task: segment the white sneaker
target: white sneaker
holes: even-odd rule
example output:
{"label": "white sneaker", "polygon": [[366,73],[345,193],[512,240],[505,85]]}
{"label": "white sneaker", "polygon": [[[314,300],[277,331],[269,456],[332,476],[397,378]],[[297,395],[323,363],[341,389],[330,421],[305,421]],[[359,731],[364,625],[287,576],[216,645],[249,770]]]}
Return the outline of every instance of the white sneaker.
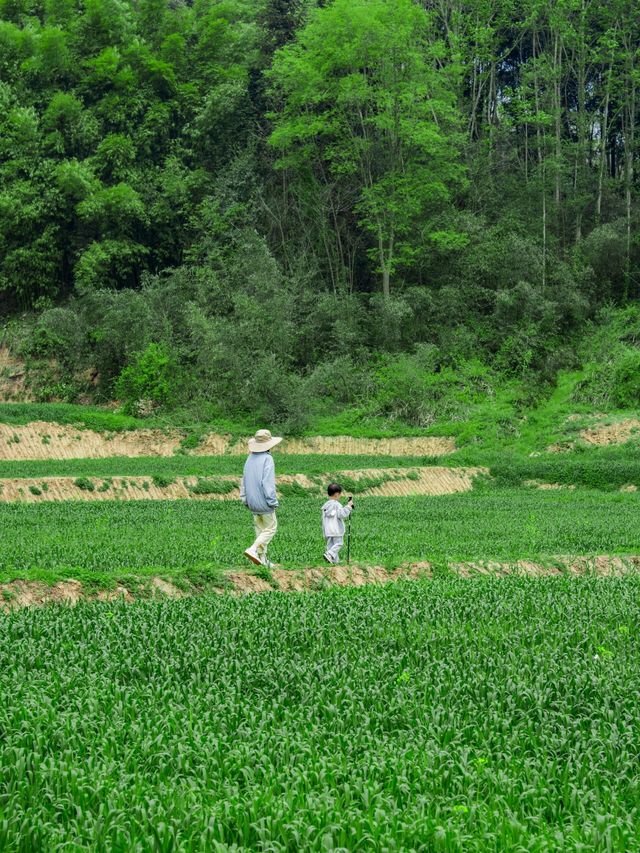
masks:
{"label": "white sneaker", "polygon": [[257,565],[261,565],[262,561],[257,553],[254,549],[250,547],[244,551],[244,556],[248,558],[252,562]]}
{"label": "white sneaker", "polygon": [[323,556],[324,556],[324,558],[329,564],[333,564],[334,562],[332,558],[328,553],[329,552],[325,552]]}

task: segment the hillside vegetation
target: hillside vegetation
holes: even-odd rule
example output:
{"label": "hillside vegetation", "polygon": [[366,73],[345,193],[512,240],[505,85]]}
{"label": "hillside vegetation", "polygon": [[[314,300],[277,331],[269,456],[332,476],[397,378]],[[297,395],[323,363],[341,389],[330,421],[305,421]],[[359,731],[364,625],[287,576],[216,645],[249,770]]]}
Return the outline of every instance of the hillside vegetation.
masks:
{"label": "hillside vegetation", "polygon": [[423,429],[445,423],[464,439],[463,420],[498,432],[551,394],[558,376],[573,408],[582,403],[602,411],[637,407],[640,349],[637,171],[640,16],[632,1],[512,5],[504,0],[433,4],[407,0],[293,0],[196,0],[192,3],[160,0],[0,0],[0,305],[10,357],[27,363],[19,378],[2,385],[6,397],[74,402],[121,400],[129,414],[160,416],[189,406],[187,420],[268,421],[291,430],[329,431],[338,412],[344,433],[365,419],[378,426]]}

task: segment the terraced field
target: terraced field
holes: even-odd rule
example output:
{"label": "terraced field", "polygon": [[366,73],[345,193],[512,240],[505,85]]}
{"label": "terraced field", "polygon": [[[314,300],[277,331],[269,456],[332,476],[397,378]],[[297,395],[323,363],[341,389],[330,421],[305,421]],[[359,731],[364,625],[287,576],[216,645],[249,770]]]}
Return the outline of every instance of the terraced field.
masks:
{"label": "terraced field", "polygon": [[[544,492],[520,485],[534,473],[545,479],[593,478],[593,465],[576,469],[567,455],[549,454],[548,459],[528,459],[511,465],[500,459],[487,466],[455,465],[455,455],[439,466],[434,457],[277,453],[280,529],[272,547],[271,558],[303,580],[289,583],[284,576],[258,576],[241,554],[252,538],[251,517],[237,500],[243,459],[227,447],[215,457],[183,453],[158,457],[155,434],[150,440],[150,455],[67,459],[0,460],[0,523],[4,532],[0,552],[0,592],[7,603],[47,599],[39,587],[24,588],[15,584],[73,583],[60,598],[76,599],[83,588],[88,595],[116,589],[129,598],[147,590],[195,591],[200,588],[266,588],[313,587],[336,578],[316,573],[323,561],[319,511],[327,481],[338,479],[358,500],[353,520],[351,558],[360,575],[350,580],[383,580],[399,570],[404,577],[417,565],[422,573],[445,570],[467,575],[485,571],[487,566],[500,575],[505,565],[535,565],[537,573],[571,565],[574,557],[633,557],[640,552],[640,518],[637,493],[580,487],[576,494],[562,488]],[[597,476],[614,481],[637,477],[640,467],[633,463],[597,464]],[[120,447],[141,438],[140,432],[119,434]],[[388,452],[401,446],[397,443],[379,446]],[[333,449],[354,449],[334,440]],[[25,430],[42,431],[42,424],[25,426]],[[64,428],[48,423],[49,435]],[[329,440],[317,440],[318,446],[329,446]]]}
{"label": "terraced field", "polygon": [[[0,459],[0,848],[13,853],[42,850],[151,851],[259,850],[640,851],[635,732],[640,723],[633,685],[639,676],[640,493],[640,457],[601,453],[483,458],[415,439],[378,443],[335,440],[289,443],[290,453],[277,453],[280,528],[269,553],[282,567],[268,571],[248,565],[241,554],[252,538],[251,516],[237,499],[244,447],[213,439],[187,451],[179,434],[121,432],[110,437],[48,424],[49,444],[38,426],[27,426]],[[356,497],[349,566],[323,567],[319,512],[327,480],[338,478]],[[73,603],[76,607],[26,607],[49,602]],[[554,485],[553,490],[527,486],[527,481]]]}

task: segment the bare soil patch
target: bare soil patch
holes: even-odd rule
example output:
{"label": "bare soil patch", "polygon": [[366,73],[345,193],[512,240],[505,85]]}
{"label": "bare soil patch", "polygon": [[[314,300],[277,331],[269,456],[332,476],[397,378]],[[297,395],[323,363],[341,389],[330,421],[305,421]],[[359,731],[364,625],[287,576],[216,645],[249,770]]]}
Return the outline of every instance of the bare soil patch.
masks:
{"label": "bare soil patch", "polygon": [[[113,589],[97,592],[87,589],[77,580],[61,581],[51,586],[41,582],[22,579],[0,584],[0,613],[27,606],[39,606],[51,603],[73,605],[83,600],[113,601],[118,600],[130,602],[140,597],[143,589],[147,598],[170,599],[199,594],[203,591],[241,595],[273,591],[288,592],[317,591],[334,586],[359,586],[433,578],[434,570],[429,562],[410,563],[389,571],[381,566],[351,565],[312,567],[301,570],[275,569],[268,580],[249,571],[236,570],[224,572],[224,586],[202,588],[184,582],[179,589],[170,579],[156,577],[142,579],[136,590],[119,585]],[[596,575],[602,577],[614,577],[640,572],[640,556],[633,555],[622,557],[598,555],[594,556],[561,556],[548,563],[525,560],[509,562],[487,561],[472,561],[452,563],[448,568],[451,573],[465,579],[484,577],[500,578],[512,575],[535,577],[574,576]]]}
{"label": "bare soil patch", "polygon": [[552,483],[533,480],[527,480],[523,482],[525,486],[537,488],[541,490],[560,490],[564,489],[569,490],[575,490],[576,486],[572,484]]}
{"label": "bare soil patch", "polygon": [[[421,495],[434,496],[468,491],[472,489],[474,478],[482,474],[489,475],[489,469],[481,467],[451,468],[430,466],[410,469],[397,469],[394,473],[399,479],[392,479],[378,486],[366,490],[363,494],[374,496],[398,496]],[[384,474],[381,470],[343,472],[357,480]]]}
{"label": "bare soil patch", "polygon": [[605,425],[605,424],[582,430],[579,437],[586,443],[597,446],[606,446],[614,444],[624,444],[634,437],[640,430],[640,420],[636,419],[627,419],[616,423]]}
{"label": "bare soil patch", "polygon": [[[613,423],[598,423],[596,419],[607,417],[604,415],[596,416],[594,425],[583,429],[579,432],[579,438],[582,443],[593,446],[603,447],[613,445],[624,444],[640,434],[640,420],[633,418],[626,419]],[[550,452],[568,452],[574,449],[576,442],[569,440],[550,445],[546,450]],[[575,420],[581,416],[568,416],[567,421]]]}
{"label": "bare soil patch", "polygon": [[171,456],[178,448],[182,436],[179,432],[165,433],[159,430],[140,430],[98,433],[88,430],[47,422],[33,422],[23,426],[0,423],[0,458],[10,460],[62,459],[151,456]]}

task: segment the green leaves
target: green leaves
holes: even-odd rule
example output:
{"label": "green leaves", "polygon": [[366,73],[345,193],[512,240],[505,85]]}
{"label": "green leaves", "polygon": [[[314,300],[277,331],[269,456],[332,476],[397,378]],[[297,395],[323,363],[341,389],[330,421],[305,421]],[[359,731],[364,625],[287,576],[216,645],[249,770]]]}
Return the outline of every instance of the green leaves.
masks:
{"label": "green leaves", "polygon": [[[640,526],[637,495],[582,491],[486,488],[467,493],[429,497],[360,497],[353,524],[355,546],[351,553],[356,561],[371,565],[389,565],[434,560],[443,564],[465,560],[486,562],[542,559],[552,563],[556,555],[637,554],[640,548]],[[42,569],[60,576],[82,569],[113,574],[148,570],[194,570],[213,561],[220,568],[246,564],[242,554],[252,538],[251,517],[238,501],[119,501],[94,503],[0,504],[0,519],[4,544],[0,556],[0,573],[19,577]],[[280,529],[272,547],[273,559],[290,568],[316,566],[322,562],[322,543],[319,512],[321,497],[284,489],[280,513]],[[226,494],[239,484],[240,469],[237,461],[219,468],[210,460],[179,457],[174,460],[161,460],[135,465],[136,460],[95,460],[96,465],[74,465],[83,485],[89,476],[110,477],[129,473],[151,478],[156,474],[181,478],[187,469],[201,478],[194,494]],[[401,475],[369,479],[369,485],[396,479]],[[218,473],[237,474],[236,483],[214,476]],[[50,470],[33,466],[33,476],[45,476]],[[219,541],[213,554],[210,545],[212,537]],[[339,478],[351,491],[347,476]],[[65,530],[64,543],[59,541],[59,531]],[[330,463],[323,461],[325,475]],[[582,569],[589,572],[588,559]]]}
{"label": "green leaves", "polygon": [[282,159],[281,165],[294,165],[293,150],[298,149],[298,164],[322,171],[326,163],[336,180],[348,179],[353,192],[353,208],[372,239],[370,254],[383,278],[383,291],[388,295],[390,275],[401,265],[409,265],[413,257],[415,225],[448,203],[450,188],[460,184],[464,172],[456,162],[458,117],[455,105],[451,69],[444,75],[436,66],[442,50],[427,13],[411,0],[355,0],[338,0],[316,11],[294,42],[276,54],[270,77],[282,102],[270,140],[273,146],[290,154]]}
{"label": "green leaves", "polygon": [[[463,581],[450,579],[377,588],[329,590],[308,595],[219,596],[125,605],[116,603],[25,609],[0,617],[0,844],[4,850],[62,848],[72,835],[77,848],[101,850],[437,850],[479,853],[490,850],[634,850],[637,833],[637,739],[640,711],[632,685],[638,681],[640,658],[627,637],[624,651],[612,635],[622,620],[638,625],[640,580],[624,579]],[[593,634],[617,653],[594,663]]]}

